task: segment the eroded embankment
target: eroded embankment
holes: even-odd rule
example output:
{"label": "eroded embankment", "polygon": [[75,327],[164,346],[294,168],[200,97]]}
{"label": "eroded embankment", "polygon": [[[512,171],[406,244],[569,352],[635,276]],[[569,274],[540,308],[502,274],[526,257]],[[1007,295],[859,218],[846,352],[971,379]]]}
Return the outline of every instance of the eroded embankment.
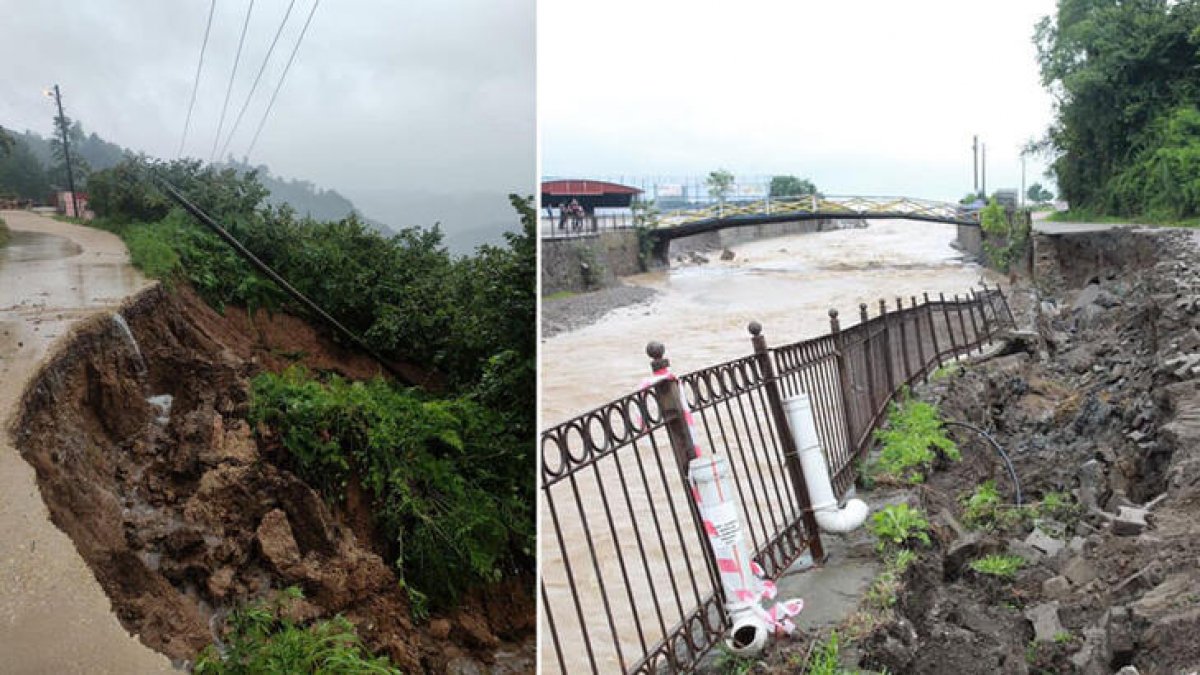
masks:
{"label": "eroded embankment", "polygon": [[[1131,664],[1143,673],[1193,672],[1200,662],[1200,530],[1200,356],[1200,255],[1193,232],[1121,232],[1063,237],[1040,251],[1057,272],[1051,291],[1027,289],[1023,321],[1035,334],[1025,351],[987,360],[918,392],[940,403],[944,416],[990,429],[1012,458],[1028,502],[1040,502],[1053,492],[1071,493],[1074,504],[1053,511],[1042,506],[1005,525],[993,523],[966,529],[964,499],[987,477],[1011,500],[1011,484],[998,461],[982,472],[979,463],[965,461],[933,475],[917,495],[934,528],[934,547],[908,570],[891,619],[864,638],[861,665],[898,672],[946,673],[1111,672]],[[1011,582],[974,572],[966,563],[991,553],[1021,556],[1025,565]],[[958,435],[966,455],[991,456],[988,446]]]}
{"label": "eroded embankment", "polygon": [[[173,294],[156,287],[133,296],[117,315],[98,316],[81,324],[44,366],[27,391],[14,433],[22,455],[36,470],[39,487],[55,524],[69,535],[111,599],[122,624],[146,644],[180,662],[192,660],[200,649],[220,636],[219,627],[230,609],[288,586],[300,586],[307,599],[292,608],[303,619],[343,614],[353,622],[369,647],[386,654],[405,672],[444,671],[449,667],[495,662],[497,653],[511,653],[509,668],[521,668],[523,649],[508,641],[528,641],[533,625],[532,599],[515,581],[469,598],[454,614],[414,627],[406,596],[374,535],[368,501],[352,491],[344,505],[329,506],[314,490],[286,469],[278,444],[262,444],[247,422],[250,377],[264,368],[277,368],[297,359],[312,367],[361,376],[378,371],[369,360],[343,352],[300,320],[287,317],[256,318],[263,331],[247,331],[245,314],[218,315],[185,289]],[[267,347],[260,339],[266,332],[288,337]]]}

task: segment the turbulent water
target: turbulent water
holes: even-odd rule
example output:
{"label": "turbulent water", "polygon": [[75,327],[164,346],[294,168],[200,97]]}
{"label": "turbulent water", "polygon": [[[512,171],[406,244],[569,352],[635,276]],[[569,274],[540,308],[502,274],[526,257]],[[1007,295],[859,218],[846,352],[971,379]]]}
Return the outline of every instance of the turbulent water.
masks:
{"label": "turbulent water", "polygon": [[964,262],[951,244],[956,236],[954,226],[904,221],[878,221],[865,228],[771,238],[734,246],[735,259],[722,262],[715,256],[705,265],[679,267],[626,279],[631,283],[656,289],[660,293],[651,303],[614,311],[596,324],[543,341],[541,367],[543,427],[560,422],[632,390],[650,371],[644,347],[651,339],[665,343],[674,372],[681,373],[745,355],[751,351],[747,324],[754,319],[762,323],[769,345],[793,342],[829,331],[828,309],[838,308],[843,327],[857,322],[859,303],[868,302],[874,316],[880,298],[886,298],[891,309],[898,295],[906,298],[926,292],[962,293],[978,285],[984,271],[980,266]]}
{"label": "turbulent water", "polygon": [[[867,227],[765,239],[734,246],[734,259],[679,267],[626,280],[660,291],[650,303],[614,310],[597,323],[544,340],[541,354],[542,427],[549,427],[633,391],[650,372],[644,345],[653,339],[664,343],[677,375],[752,353],[747,324],[754,319],[762,324],[769,344],[785,344],[828,332],[830,307],[838,309],[843,327],[858,323],[859,303],[868,302],[874,317],[881,297],[893,308],[897,297],[962,293],[978,286],[985,273],[979,265],[966,262],[951,245],[957,232],[953,226],[882,220]],[[555,485],[553,498],[559,513],[551,514],[543,503],[543,581],[570,672],[589,669],[556,534],[550,527],[555,515],[572,564],[583,612],[593,616],[588,622],[595,655],[602,669],[619,667],[598,588],[602,577],[615,601],[612,610],[626,667],[643,652],[622,592],[614,583],[622,577],[613,547],[618,539],[625,550],[635,538],[630,521],[647,522],[650,503],[666,497],[632,490],[633,519],[618,515],[615,534],[608,535],[600,489],[609,492],[621,477],[607,461],[605,467],[582,473],[577,483]],[[579,509],[589,521],[598,560],[590,561]],[[664,551],[650,553],[651,565],[683,552],[669,540]],[[635,567],[629,567],[634,595],[644,596],[648,588]],[[650,604],[639,601],[639,615],[645,627],[657,624]],[[552,649],[545,649],[543,665],[550,672],[560,668]]]}

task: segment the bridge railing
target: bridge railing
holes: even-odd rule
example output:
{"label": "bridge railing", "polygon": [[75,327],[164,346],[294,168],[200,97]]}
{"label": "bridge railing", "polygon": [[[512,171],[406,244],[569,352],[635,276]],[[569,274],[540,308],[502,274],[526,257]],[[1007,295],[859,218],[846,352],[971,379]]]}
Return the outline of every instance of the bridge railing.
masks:
{"label": "bridge railing", "polygon": [[[837,313],[832,311],[829,334],[771,349],[757,324],[752,324],[751,354],[672,379],[658,379],[638,390],[546,430],[541,434],[542,558],[540,586],[544,643],[541,664],[544,672],[642,673],[687,672],[723,638],[727,625],[718,574],[686,478],[694,442],[729,461],[746,536],[768,578],[778,578],[807,550],[817,561],[824,557],[796,457],[788,452],[791,434],[780,401],[802,390],[811,396],[820,438],[839,497],[848,491],[889,405],[904,387],[928,376],[941,365],[980,349],[1013,321],[1002,290],[985,288],[960,296],[899,300],[891,310],[883,300],[875,317],[861,304],[858,324],[842,330]],[[651,351],[653,371],[668,365],[661,351]],[[690,412],[695,426],[687,426],[685,412]]]}
{"label": "bridge railing", "polygon": [[958,204],[898,196],[846,196],[810,195],[798,197],[776,197],[752,200],[713,201],[663,213],[660,219],[661,226],[667,227],[715,219],[732,219],[750,217],[820,214],[832,218],[840,217],[886,216],[897,217],[914,216],[927,219],[951,221],[978,221],[977,215],[964,209]]}

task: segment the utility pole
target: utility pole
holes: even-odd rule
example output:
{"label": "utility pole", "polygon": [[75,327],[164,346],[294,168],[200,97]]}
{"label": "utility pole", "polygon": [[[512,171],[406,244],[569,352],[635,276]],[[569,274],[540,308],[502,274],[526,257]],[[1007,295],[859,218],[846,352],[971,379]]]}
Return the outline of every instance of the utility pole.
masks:
{"label": "utility pole", "polygon": [[979,194],[979,148],[978,135],[974,135],[973,140],[973,192],[977,198]]}
{"label": "utility pole", "polygon": [[69,191],[70,191],[73,210],[76,217],[81,219],[82,215],[80,211],[73,178],[73,172],[69,149],[68,130],[67,120],[64,114],[59,86],[55,84],[53,89],[58,112],[58,117],[56,125],[59,129],[63,145]]}
{"label": "utility pole", "polygon": [[981,145],[981,194],[984,200],[987,201],[986,178],[986,143]]}
{"label": "utility pole", "polygon": [[1023,208],[1026,203],[1026,157],[1023,151],[1021,157],[1021,182],[1020,203]]}

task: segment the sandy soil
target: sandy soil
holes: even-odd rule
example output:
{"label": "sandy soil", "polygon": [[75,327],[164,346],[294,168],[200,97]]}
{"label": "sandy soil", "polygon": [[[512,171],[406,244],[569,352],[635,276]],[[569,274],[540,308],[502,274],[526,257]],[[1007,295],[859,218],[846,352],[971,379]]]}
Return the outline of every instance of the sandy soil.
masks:
{"label": "sandy soil", "polygon": [[14,235],[8,246],[0,251],[0,416],[5,432],[0,434],[0,648],[6,673],[148,673],[172,671],[170,661],[146,647],[124,629],[112,611],[110,601],[68,537],[53,525],[40,495],[32,467],[19,456],[8,433],[23,390],[38,367],[72,325],[89,316],[113,310],[125,297],[150,284],[131,267],[123,242],[111,234],[22,212],[6,211],[1,214]]}

